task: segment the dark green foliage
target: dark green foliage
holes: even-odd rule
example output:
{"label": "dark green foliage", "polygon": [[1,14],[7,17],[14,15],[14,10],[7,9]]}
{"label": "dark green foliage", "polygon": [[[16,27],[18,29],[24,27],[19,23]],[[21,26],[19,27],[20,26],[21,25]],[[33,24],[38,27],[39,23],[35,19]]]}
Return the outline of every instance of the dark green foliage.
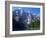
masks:
{"label": "dark green foliage", "polygon": [[28,26],[28,30],[39,30],[40,28],[40,20],[34,20],[36,21],[32,21]]}

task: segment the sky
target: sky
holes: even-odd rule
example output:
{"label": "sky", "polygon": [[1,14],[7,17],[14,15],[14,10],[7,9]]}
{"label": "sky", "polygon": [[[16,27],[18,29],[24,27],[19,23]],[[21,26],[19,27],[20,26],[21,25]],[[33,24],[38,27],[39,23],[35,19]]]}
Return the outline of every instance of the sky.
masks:
{"label": "sky", "polygon": [[40,15],[40,8],[32,7],[34,8],[30,7],[13,7],[12,9],[13,11],[17,9],[22,9],[26,12],[30,11],[33,15]]}

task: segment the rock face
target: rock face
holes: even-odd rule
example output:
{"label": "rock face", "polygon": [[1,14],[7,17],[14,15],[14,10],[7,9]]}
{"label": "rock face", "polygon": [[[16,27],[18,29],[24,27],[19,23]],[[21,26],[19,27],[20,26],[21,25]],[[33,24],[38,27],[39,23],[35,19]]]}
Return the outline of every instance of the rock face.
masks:
{"label": "rock face", "polygon": [[13,21],[12,19],[13,23],[13,31],[20,30],[26,30],[27,28],[27,24],[30,24],[31,20],[31,14],[29,12],[25,13],[24,10],[20,10],[16,9],[18,10],[13,11]]}
{"label": "rock face", "polygon": [[[27,30],[28,26],[31,22],[39,21],[40,20],[40,16],[33,15],[29,10],[28,10],[26,13],[24,9],[17,9],[13,11],[13,21],[12,19],[13,23],[13,31],[23,30]],[[31,25],[30,24],[30,26],[31,26]]]}

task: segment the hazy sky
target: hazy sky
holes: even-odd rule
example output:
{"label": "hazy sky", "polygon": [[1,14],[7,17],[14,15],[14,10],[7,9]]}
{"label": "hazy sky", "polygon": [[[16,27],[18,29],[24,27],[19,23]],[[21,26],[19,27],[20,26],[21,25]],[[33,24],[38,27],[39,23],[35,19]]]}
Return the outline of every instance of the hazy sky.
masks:
{"label": "hazy sky", "polygon": [[22,11],[22,9],[26,12],[30,11],[33,15],[40,15],[40,8],[37,8],[33,7],[35,8],[29,7],[13,7],[12,9],[13,11],[17,9],[21,9]]}

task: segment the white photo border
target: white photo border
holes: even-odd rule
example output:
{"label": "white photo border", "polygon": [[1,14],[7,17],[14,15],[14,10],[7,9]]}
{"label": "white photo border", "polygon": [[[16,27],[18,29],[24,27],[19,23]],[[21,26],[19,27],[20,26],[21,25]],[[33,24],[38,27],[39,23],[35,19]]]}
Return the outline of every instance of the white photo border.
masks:
{"label": "white photo border", "polygon": [[[29,33],[27,34],[32,33],[42,33],[43,31],[43,13],[42,9],[43,11],[43,6],[37,5],[22,5],[14,4],[10,4],[10,34],[24,34]],[[40,30],[33,30],[27,31],[29,30],[21,31],[12,31],[12,7],[33,7],[40,8]]]}

